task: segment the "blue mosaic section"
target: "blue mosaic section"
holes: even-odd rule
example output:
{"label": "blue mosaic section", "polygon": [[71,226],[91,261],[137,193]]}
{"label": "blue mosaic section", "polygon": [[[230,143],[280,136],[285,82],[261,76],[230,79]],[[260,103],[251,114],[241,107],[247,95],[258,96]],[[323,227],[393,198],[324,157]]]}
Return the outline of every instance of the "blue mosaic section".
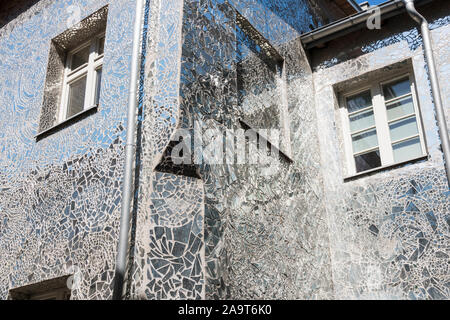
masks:
{"label": "blue mosaic section", "polygon": [[[120,186],[122,178],[125,108],[127,101],[132,27],[134,12],[134,1],[56,1],[42,0],[0,29],[0,106],[1,110],[0,123],[2,129],[0,135],[0,298],[6,299],[10,289],[73,273],[75,269],[81,272],[81,284],[72,290],[72,299],[106,299],[111,298],[121,197]],[[38,130],[51,39],[65,31],[72,12],[66,9],[71,5],[80,10],[79,18],[83,19],[109,3],[109,9],[102,86],[98,112],[37,142],[34,137]]]}

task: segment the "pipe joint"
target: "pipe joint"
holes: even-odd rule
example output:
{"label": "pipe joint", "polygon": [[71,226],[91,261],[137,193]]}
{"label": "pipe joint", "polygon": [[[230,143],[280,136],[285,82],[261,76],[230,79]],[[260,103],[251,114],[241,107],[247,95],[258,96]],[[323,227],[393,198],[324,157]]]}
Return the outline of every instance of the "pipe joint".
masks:
{"label": "pipe joint", "polygon": [[417,11],[414,4],[414,0],[403,0],[405,6],[408,13],[413,20],[420,25],[424,23],[426,23],[428,24],[425,18],[419,13]]}

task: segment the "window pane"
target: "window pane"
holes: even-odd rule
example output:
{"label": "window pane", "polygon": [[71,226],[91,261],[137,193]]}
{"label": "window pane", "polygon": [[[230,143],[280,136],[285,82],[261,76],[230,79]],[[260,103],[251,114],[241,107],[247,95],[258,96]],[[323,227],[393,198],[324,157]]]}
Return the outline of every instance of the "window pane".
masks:
{"label": "window pane", "polygon": [[374,150],[374,151],[362,154],[354,157],[355,161],[356,171],[360,172],[368,170],[379,167],[381,166],[381,162],[379,150]]}
{"label": "window pane", "polygon": [[387,113],[388,119],[389,121],[410,114],[415,113],[414,108],[412,96],[409,96],[393,103],[387,105]]}
{"label": "window pane", "polygon": [[415,116],[408,118],[398,121],[394,122],[389,125],[390,130],[391,138],[392,141],[396,141],[418,134],[418,129]]}
{"label": "window pane", "polygon": [[95,97],[95,104],[97,105],[99,104],[100,94],[101,85],[102,73],[102,68],[100,68],[96,70],[96,80]]}
{"label": "window pane", "polygon": [[84,104],[86,89],[86,81],[87,77],[85,76],[80,79],[74,82],[69,85],[69,94],[67,114],[66,119],[84,110]]}
{"label": "window pane", "polygon": [[351,132],[359,131],[360,130],[371,127],[375,125],[374,115],[373,110],[368,110],[359,113],[352,116],[350,116],[350,126]]}
{"label": "window pane", "polygon": [[376,129],[374,129],[361,133],[353,135],[352,136],[353,148],[353,152],[356,153],[378,146],[378,142],[376,133]]}
{"label": "window pane", "polygon": [[420,139],[418,138],[412,138],[414,139],[407,140],[403,142],[399,143],[393,145],[394,158],[395,162],[400,162],[409,160],[423,155],[422,149],[420,143]]}
{"label": "window pane", "polygon": [[89,46],[79,51],[73,55],[72,60],[71,70],[74,70],[81,66],[89,62],[90,47]]}
{"label": "window pane", "polygon": [[404,79],[402,79],[384,86],[383,87],[383,91],[385,100],[388,100],[410,93],[411,91],[410,83],[408,78]]}
{"label": "window pane", "polygon": [[104,53],[104,48],[105,38],[103,37],[99,39],[98,46],[98,55],[100,55]]}
{"label": "window pane", "polygon": [[347,104],[348,112],[351,113],[359,110],[365,108],[372,106],[372,99],[370,91],[368,91],[361,94],[360,94],[347,98]]}

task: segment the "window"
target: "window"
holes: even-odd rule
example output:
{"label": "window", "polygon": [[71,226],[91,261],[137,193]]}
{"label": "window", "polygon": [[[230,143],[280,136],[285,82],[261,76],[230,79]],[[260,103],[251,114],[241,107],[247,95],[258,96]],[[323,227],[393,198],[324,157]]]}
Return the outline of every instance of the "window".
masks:
{"label": "window", "polygon": [[38,141],[66,127],[72,121],[66,122],[70,119],[77,121],[88,115],[96,112],[100,96],[100,85],[102,77],[103,54],[107,27],[108,6],[106,5],[58,35],[51,40],[50,44],[41,112],[39,118],[39,124],[38,131],[35,137]]}
{"label": "window", "polygon": [[104,52],[104,46],[105,36],[101,34],[68,53],[65,67],[63,89],[62,93],[61,106],[59,117],[59,123],[74,116],[85,110],[97,105],[99,102],[103,60]]}
{"label": "window", "polygon": [[28,298],[28,300],[70,300],[70,293],[71,292],[66,289],[56,289],[58,290],[53,290],[48,292],[36,294],[31,294]]}
{"label": "window", "polygon": [[408,74],[390,80],[371,84],[355,92],[351,92],[342,96],[341,105],[341,112],[344,131],[344,143],[346,151],[349,175],[353,175],[419,158],[425,156],[426,150],[415,92],[413,78]]}

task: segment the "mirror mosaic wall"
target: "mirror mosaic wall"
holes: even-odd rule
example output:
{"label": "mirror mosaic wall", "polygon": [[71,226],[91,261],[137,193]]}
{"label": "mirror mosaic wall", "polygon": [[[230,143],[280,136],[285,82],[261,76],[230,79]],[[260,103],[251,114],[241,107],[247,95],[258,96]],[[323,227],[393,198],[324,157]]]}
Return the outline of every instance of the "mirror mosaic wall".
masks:
{"label": "mirror mosaic wall", "polygon": [[[450,297],[449,259],[450,209],[449,195],[420,40],[413,24],[403,24],[394,35],[369,37],[357,54],[334,43],[319,52],[305,52],[299,36],[330,21],[321,0],[146,0],[141,61],[133,217],[126,299],[341,299],[345,298],[446,299]],[[72,290],[71,299],[111,299],[119,228],[132,36],[135,2],[130,0],[99,1],[81,0],[65,1],[43,0],[16,5],[17,12],[0,18],[0,264],[0,298],[8,299],[9,290],[73,274],[79,275],[80,282]],[[407,60],[411,63],[417,84],[429,156],[428,160],[343,183],[341,126],[336,116],[337,90],[350,80]],[[58,87],[47,84],[49,57],[56,54],[51,42],[67,32],[69,21],[76,24],[107,6],[105,51],[99,107],[94,112],[36,141],[37,133],[53,124],[55,110],[43,108],[45,94]],[[204,133],[225,132],[233,139],[244,122],[253,129],[278,129],[282,157],[257,150],[259,158],[270,159],[273,166],[231,163],[221,164],[200,163],[175,165],[171,154],[178,128]],[[449,38],[448,6],[434,16],[432,23],[444,100],[448,101],[448,45]],[[205,139],[201,146],[205,148],[219,140]],[[249,150],[254,141],[245,142]]]}

